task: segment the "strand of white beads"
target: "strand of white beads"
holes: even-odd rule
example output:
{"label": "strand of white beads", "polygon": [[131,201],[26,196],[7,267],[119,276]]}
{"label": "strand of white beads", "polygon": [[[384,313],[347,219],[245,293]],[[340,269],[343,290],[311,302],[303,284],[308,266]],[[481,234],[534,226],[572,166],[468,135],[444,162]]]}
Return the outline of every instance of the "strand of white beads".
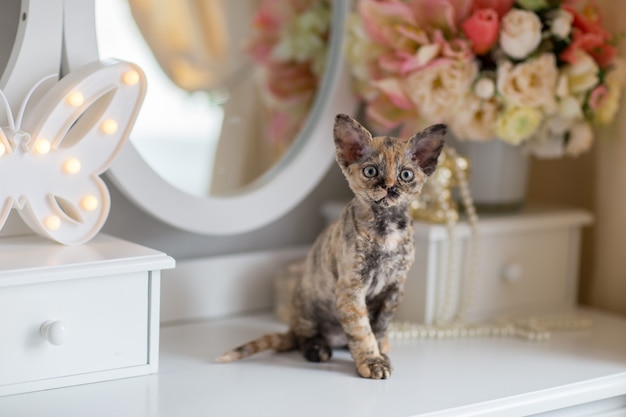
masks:
{"label": "strand of white beads", "polygon": [[444,193],[440,184],[436,183],[434,187],[439,199],[440,205],[446,216],[446,225],[448,237],[447,254],[447,261],[445,279],[443,283],[444,292],[442,298],[440,298],[439,306],[436,317],[437,324],[443,325],[453,317],[455,305],[455,300],[459,287],[457,279],[457,240],[456,235],[457,213],[450,207],[448,198]]}
{"label": "strand of white beads", "polygon": [[449,154],[455,162],[456,166],[456,176],[460,192],[462,202],[466,212],[468,221],[471,231],[471,236],[468,243],[467,274],[463,281],[462,294],[456,320],[463,322],[466,314],[469,310],[473,302],[474,298],[478,268],[478,263],[480,256],[480,241],[479,218],[470,192],[468,180],[466,176],[466,166],[459,166],[459,164],[466,164],[467,160],[458,158],[457,151],[453,148],[449,148]]}
{"label": "strand of white beads", "polygon": [[457,322],[444,325],[431,326],[406,322],[392,323],[388,331],[388,336],[393,339],[440,339],[486,337],[509,337],[513,336],[535,341],[541,341],[549,339],[554,331],[580,331],[589,329],[593,326],[593,322],[590,318],[573,315],[565,315],[549,317],[532,317],[525,319],[501,319],[494,323],[469,324]]}

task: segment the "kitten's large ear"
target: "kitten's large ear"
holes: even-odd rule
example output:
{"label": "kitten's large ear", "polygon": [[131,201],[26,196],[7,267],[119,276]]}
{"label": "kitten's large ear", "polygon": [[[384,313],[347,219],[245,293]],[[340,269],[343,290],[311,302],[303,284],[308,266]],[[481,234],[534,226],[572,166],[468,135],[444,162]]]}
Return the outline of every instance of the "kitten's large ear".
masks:
{"label": "kitten's large ear", "polygon": [[443,124],[437,124],[431,126],[416,134],[410,138],[411,148],[411,154],[412,160],[416,162],[424,173],[429,176],[434,172],[437,166],[438,158],[443,148],[447,131],[447,125]]}
{"label": "kitten's large ear", "polygon": [[372,136],[369,131],[355,120],[349,116],[344,114],[338,114],[335,119],[334,130],[334,141],[336,149],[337,160],[342,167],[346,167],[359,159],[364,155],[368,153]]}

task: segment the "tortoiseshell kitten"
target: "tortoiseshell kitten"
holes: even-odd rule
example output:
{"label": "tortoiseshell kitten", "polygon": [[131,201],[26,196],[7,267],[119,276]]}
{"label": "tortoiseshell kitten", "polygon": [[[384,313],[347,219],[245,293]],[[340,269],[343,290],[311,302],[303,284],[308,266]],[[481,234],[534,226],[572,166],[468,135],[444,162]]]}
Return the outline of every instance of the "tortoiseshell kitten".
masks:
{"label": "tortoiseshell kitten", "polygon": [[374,137],[356,121],[347,115],[340,114],[336,118],[334,128],[336,158],[355,195],[354,199],[348,204],[337,221],[327,227],[316,240],[305,261],[302,276],[294,293],[293,308],[289,332],[268,334],[228,352],[217,360],[228,363],[267,349],[285,351],[299,349],[307,360],[317,362],[329,361],[333,347],[348,347],[355,361],[358,374],[365,378],[384,379],[391,375],[391,366],[387,354],[389,349],[385,334],[402,295],[407,273],[414,259],[413,230],[407,207],[436,168],[438,156],[443,148],[447,127],[441,124],[431,126],[407,140],[386,136]]}

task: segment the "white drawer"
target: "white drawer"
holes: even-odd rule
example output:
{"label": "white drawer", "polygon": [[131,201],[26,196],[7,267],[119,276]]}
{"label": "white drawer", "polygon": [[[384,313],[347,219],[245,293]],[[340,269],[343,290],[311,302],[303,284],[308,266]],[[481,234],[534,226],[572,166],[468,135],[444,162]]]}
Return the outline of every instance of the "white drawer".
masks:
{"label": "white drawer", "polygon": [[570,233],[568,229],[553,229],[517,233],[512,235],[488,236],[481,240],[481,254],[476,279],[474,301],[467,314],[483,317],[504,313],[522,311],[542,311],[547,307],[558,308],[565,306],[567,302],[567,284],[569,263],[578,260],[570,259]]}
{"label": "white drawer", "polygon": [[[591,223],[591,218],[587,213],[576,210],[529,210],[514,215],[486,217],[480,220],[479,255],[472,300],[464,314],[468,320],[488,320],[500,315],[508,315],[562,312],[571,309],[576,303],[581,226]],[[448,229],[444,226],[417,222],[415,226],[416,260],[409,274],[405,288],[405,296],[395,317],[400,320],[423,322],[430,324],[440,319],[444,321],[453,319],[466,300],[469,262],[473,240],[468,223],[461,222],[455,227],[456,245],[455,266],[451,277],[451,284],[447,283],[450,265]]]}
{"label": "white drawer", "polygon": [[[49,282],[0,288],[0,336],[0,386],[108,370],[148,364],[149,273],[147,271],[117,275]],[[63,322],[67,329],[65,341],[62,345],[53,345],[40,334],[40,328],[47,320]]]}

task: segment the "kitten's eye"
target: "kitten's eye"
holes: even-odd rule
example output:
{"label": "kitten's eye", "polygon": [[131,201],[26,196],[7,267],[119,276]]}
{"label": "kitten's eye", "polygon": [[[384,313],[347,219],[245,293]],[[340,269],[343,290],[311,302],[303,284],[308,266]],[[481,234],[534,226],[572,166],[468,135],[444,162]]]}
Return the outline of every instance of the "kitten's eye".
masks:
{"label": "kitten's eye", "polygon": [[407,182],[412,180],[414,177],[414,172],[408,169],[403,169],[400,173],[400,179]]}
{"label": "kitten's eye", "polygon": [[368,178],[372,178],[378,175],[378,171],[376,167],[372,166],[368,166],[363,169],[363,175]]}

